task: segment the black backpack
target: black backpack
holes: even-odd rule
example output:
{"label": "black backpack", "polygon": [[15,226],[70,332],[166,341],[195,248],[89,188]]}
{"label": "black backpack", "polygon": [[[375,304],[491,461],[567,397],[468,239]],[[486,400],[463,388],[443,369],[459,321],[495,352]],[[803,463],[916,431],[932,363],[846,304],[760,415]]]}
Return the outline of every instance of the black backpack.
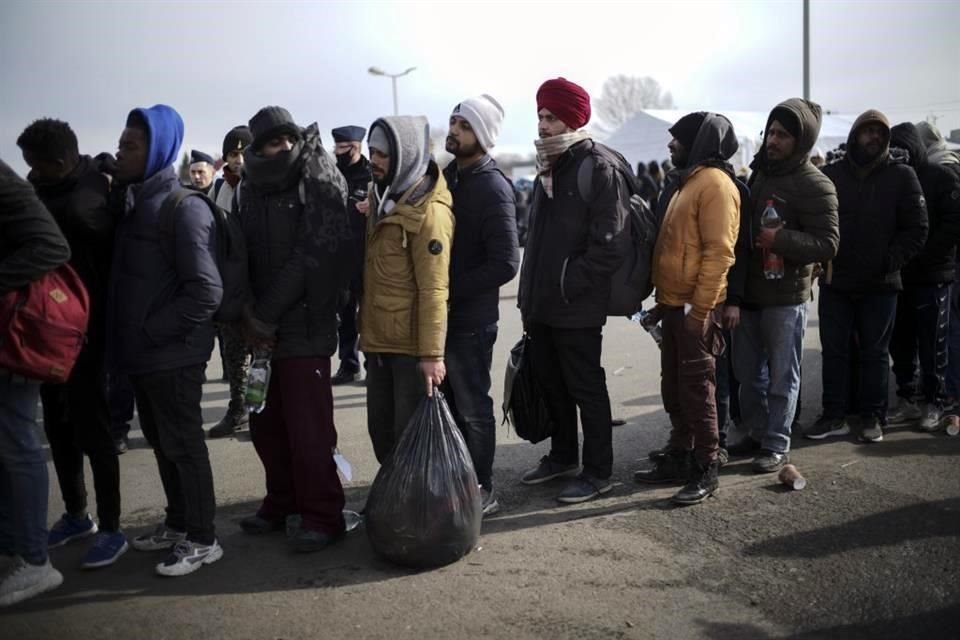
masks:
{"label": "black backpack", "polygon": [[[645,200],[639,194],[642,189],[631,168],[622,155],[603,145],[594,143],[593,150],[618,169],[626,182],[630,195],[630,207],[624,219],[620,221],[620,230],[616,237],[618,252],[622,258],[621,264],[611,279],[611,288],[607,311],[607,316],[630,316],[641,310],[642,302],[653,292],[652,275],[652,260],[660,224],[659,220]],[[582,160],[577,173],[578,190],[581,198],[588,205],[593,201],[592,182],[595,163],[592,154]]]}
{"label": "black backpack", "polygon": [[202,199],[210,209],[215,220],[217,245],[216,262],[223,283],[223,294],[220,306],[214,316],[214,321],[222,323],[234,322],[240,319],[249,294],[248,258],[243,231],[238,216],[230,215],[218,206],[204,193],[184,188],[180,188],[167,196],[163,203],[159,215],[159,222],[161,233],[161,247],[171,264],[175,262],[175,251],[174,214],[186,197],[197,197]]}

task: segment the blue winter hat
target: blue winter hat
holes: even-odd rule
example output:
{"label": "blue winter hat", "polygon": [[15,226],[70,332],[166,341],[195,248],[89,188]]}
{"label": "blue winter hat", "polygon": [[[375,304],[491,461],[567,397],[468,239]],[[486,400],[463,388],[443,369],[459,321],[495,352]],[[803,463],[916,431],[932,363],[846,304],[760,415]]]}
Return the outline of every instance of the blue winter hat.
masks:
{"label": "blue winter hat", "polygon": [[168,105],[158,104],[148,108],[136,108],[129,113],[126,122],[126,127],[145,125],[146,129],[148,148],[144,179],[148,179],[160,171],[173,164],[178,156],[184,133],[184,125],[181,117],[177,111]]}

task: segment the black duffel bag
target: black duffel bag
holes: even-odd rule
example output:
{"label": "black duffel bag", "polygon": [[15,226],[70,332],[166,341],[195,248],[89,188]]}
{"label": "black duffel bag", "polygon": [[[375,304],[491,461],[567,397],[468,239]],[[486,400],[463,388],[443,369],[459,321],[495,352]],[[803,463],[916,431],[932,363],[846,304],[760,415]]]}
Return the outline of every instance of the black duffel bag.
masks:
{"label": "black duffel bag", "polygon": [[524,352],[530,348],[531,338],[525,334],[511,350],[505,373],[504,400],[503,407],[505,422],[511,423],[518,436],[534,444],[553,436],[554,426],[551,420],[541,391],[529,363],[529,355]]}

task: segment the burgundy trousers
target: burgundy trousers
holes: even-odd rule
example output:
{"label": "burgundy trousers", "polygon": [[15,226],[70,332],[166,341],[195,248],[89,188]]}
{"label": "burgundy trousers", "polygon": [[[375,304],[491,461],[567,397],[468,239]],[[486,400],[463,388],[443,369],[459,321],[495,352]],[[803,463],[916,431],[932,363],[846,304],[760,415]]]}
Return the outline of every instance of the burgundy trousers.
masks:
{"label": "burgundy trousers", "polygon": [[697,461],[702,464],[710,463],[717,457],[719,444],[717,410],[715,398],[716,384],[716,357],[722,354],[725,347],[721,329],[719,307],[708,316],[702,335],[694,335],[684,327],[684,309],[680,307],[667,307],[662,320],[663,338],[661,356],[662,372],[662,399],[672,425],[669,444],[672,449],[693,450]]}
{"label": "burgundy trousers", "polygon": [[258,512],[264,518],[276,520],[291,514],[301,514],[303,528],[335,535],[344,529],[342,511],[346,500],[333,457],[337,436],[333,418],[333,402],[330,373],[330,359],[321,356],[275,360],[271,364],[271,376],[264,412],[250,415],[250,429],[253,443],[265,469],[267,494]]}

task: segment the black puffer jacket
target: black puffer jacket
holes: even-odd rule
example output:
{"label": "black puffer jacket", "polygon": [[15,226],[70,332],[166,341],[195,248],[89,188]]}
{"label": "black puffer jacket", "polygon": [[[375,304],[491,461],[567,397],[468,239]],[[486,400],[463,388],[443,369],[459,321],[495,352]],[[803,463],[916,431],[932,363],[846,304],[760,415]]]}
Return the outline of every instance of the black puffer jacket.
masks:
{"label": "black puffer jacket", "polygon": [[454,160],[445,168],[444,175],[454,202],[454,248],[451,253],[448,327],[450,331],[478,329],[497,322],[499,315],[499,289],[517,274],[519,259],[514,191],[512,185],[500,171],[493,158],[486,156],[472,166],[459,171]]}
{"label": "black puffer jacket", "polygon": [[891,145],[907,150],[911,165],[916,172],[925,197],[929,223],[929,234],[924,250],[902,269],[902,278],[905,285],[915,285],[950,283],[955,280],[956,246],[960,239],[960,176],[944,165],[929,163],[924,144],[916,126],[911,123],[904,123],[891,128]]}
{"label": "black puffer jacket", "polygon": [[[553,198],[548,198],[539,180],[535,182],[529,231],[521,272],[518,303],[524,324],[538,323],[561,328],[583,328],[597,327],[605,325],[610,292],[610,279],[622,262],[613,240],[627,214],[630,193],[618,168],[609,163],[599,151],[594,151],[594,141],[584,140],[573,145],[559,157],[553,170]],[[587,155],[593,155],[594,171],[592,182],[593,203],[588,206],[579,193],[577,175],[580,164]]]}
{"label": "black puffer jacket", "polygon": [[93,160],[87,156],[82,156],[73,171],[60,181],[54,184],[38,183],[32,173],[27,178],[33,183],[39,197],[59,225],[71,248],[70,264],[81,278],[89,294],[91,303],[90,322],[88,332],[88,345],[98,349],[103,347],[106,335],[106,309],[114,226],[114,218],[108,208],[109,181],[98,169]]}
{"label": "black puffer jacket", "polygon": [[351,233],[346,209],[347,185],[335,163],[320,145],[315,125],[311,125],[293,151],[266,159],[255,157],[249,148],[238,199],[240,216],[248,250],[251,288],[255,301],[250,313],[256,325],[275,333],[276,343],[273,358],[328,356],[335,352],[337,345],[337,313],[340,293],[350,278]]}
{"label": "black puffer jacket", "polygon": [[[769,199],[785,223],[776,236],[774,251],[784,258],[784,278],[770,281],[763,276],[763,251],[746,242],[737,243],[737,261],[729,275],[728,303],[752,307],[802,304],[810,300],[813,263],[829,261],[836,255],[839,239],[836,190],[830,180],[809,162],[809,154],[819,136],[821,120],[821,110],[818,104],[796,98],[783,102],[775,108],[790,111],[801,125],[793,155],[777,163],[766,157],[766,131],[761,149],[753,163],[754,172],[750,180],[750,200],[745,208],[748,239],[756,238],[760,231],[761,218]],[[772,112],[765,130],[769,129],[773,116]]]}
{"label": "black puffer jacket", "polygon": [[0,294],[25,286],[65,263],[70,257],[70,250],[66,240],[51,215],[39,200],[30,184],[18,176],[8,165],[0,160]]}
{"label": "black puffer jacket", "polygon": [[108,327],[114,364],[124,373],[134,375],[175,369],[207,362],[212,351],[215,331],[212,319],[222,299],[222,283],[216,263],[216,231],[213,216],[208,206],[198,198],[184,198],[174,213],[175,253],[172,265],[162,247],[159,214],[167,197],[181,187],[171,165],[139,183],[127,187],[127,205],[125,214],[117,226],[108,299]]}
{"label": "black puffer jacket", "polygon": [[871,168],[857,166],[854,160],[857,134],[861,126],[871,122],[885,125],[885,117],[869,110],[856,120],[848,138],[848,153],[843,159],[824,168],[824,173],[834,182],[839,202],[840,246],[836,258],[827,268],[822,284],[845,293],[888,293],[902,290],[900,270],[922,250],[927,237],[928,223],[924,196],[915,172],[908,165],[891,158],[886,148]]}

